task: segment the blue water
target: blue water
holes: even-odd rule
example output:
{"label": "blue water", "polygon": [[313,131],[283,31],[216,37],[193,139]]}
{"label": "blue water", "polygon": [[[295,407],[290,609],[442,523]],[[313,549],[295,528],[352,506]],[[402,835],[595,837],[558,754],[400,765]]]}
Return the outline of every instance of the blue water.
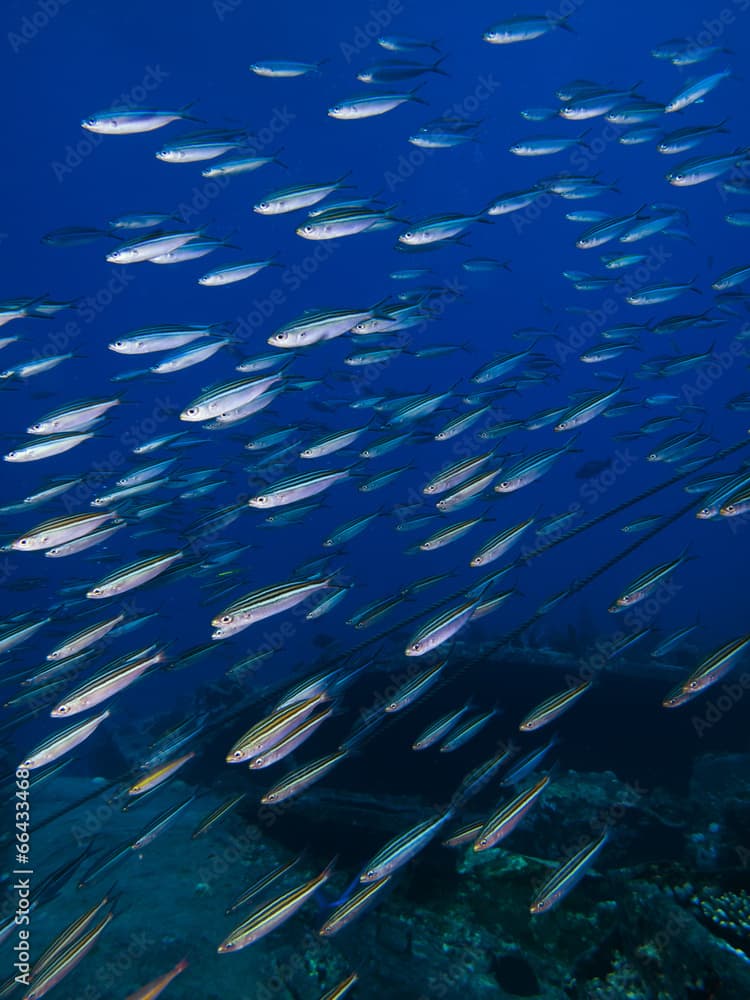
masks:
{"label": "blue water", "polygon": [[[7,541],[48,518],[87,511],[90,499],[140,463],[129,451],[138,440],[188,427],[205,443],[143,460],[180,456],[177,472],[213,467],[225,485],[200,502],[175,500],[167,515],[143,522],[156,533],[133,540],[127,528],[100,550],[63,560],[4,552],[2,619],[55,609],[55,622],[6,658],[9,673],[34,672],[56,640],[110,613],[113,603],[60,598],[60,587],[93,583],[127,561],[184,546],[183,530],[191,521],[260,490],[243,442],[266,429],[294,425],[301,448],[321,434],[373,422],[367,441],[387,432],[382,416],[347,407],[354,397],[447,391],[455,385],[454,400],[416,429],[435,431],[463,410],[471,374],[494,354],[520,351],[528,342],[511,336],[523,327],[555,332],[534,347],[560,363],[554,379],[501,397],[495,419],[525,419],[584,390],[597,393],[614,384],[596,377],[602,369],[624,379],[629,401],[657,392],[675,393],[677,403],[586,423],[570,453],[537,483],[508,496],[492,495],[453,516],[493,519],[437,553],[404,553],[425,534],[394,532],[394,509],[420,499],[423,482],[446,463],[490,448],[471,431],[445,444],[414,441],[356,471],[413,465],[387,489],[367,495],[348,482],[325,493],[325,506],[302,524],[268,529],[261,511],[249,510],[220,536],[251,547],[240,561],[239,587],[229,596],[205,601],[212,571],[195,572],[127,595],[131,611],[159,615],[106,651],[95,665],[151,642],[168,645],[169,659],[210,640],[210,619],[240,594],[289,579],[299,564],[327,553],[321,543],[342,521],[382,508],[385,513],[330,563],[354,587],[329,617],[309,623],[294,615],[272,618],[214,647],[192,671],[148,678],[118,699],[109,724],[188,715],[231,665],[266,643],[279,647],[272,664],[250,681],[259,687],[340,656],[385,629],[378,665],[405,670],[404,645],[438,599],[459,599],[478,577],[467,562],[486,537],[535,513],[539,519],[574,508],[582,524],[669,478],[676,467],[645,460],[657,441],[697,426],[711,437],[694,459],[743,441],[748,418],[725,404],[746,388],[745,303],[717,329],[690,327],[668,337],[644,333],[636,350],[596,367],[577,360],[606,327],[712,310],[711,281],[730,268],[748,263],[746,232],[723,218],[750,205],[714,181],[686,189],[668,185],[664,173],[693,156],[728,153],[747,144],[746,66],[750,43],[746,3],[569,3],[571,28],[525,44],[494,46],[481,41],[484,29],[515,10],[492,3],[255,4],[240,0],[117,4],[14,2],[3,8],[4,207],[0,228],[3,298],[44,295],[78,304],[51,319],[23,319],[2,329],[24,339],[3,349],[0,367],[65,350],[76,355],[51,372],[2,386],[4,452],[24,441],[25,428],[44,413],[80,399],[118,394],[125,403],[109,414],[93,440],[57,459],[2,468],[2,503],[12,504],[63,476],[103,473],[94,491],[26,514],[6,515],[0,530]],[[649,752],[682,762],[674,784],[684,785],[698,752],[739,749],[746,703],[698,744],[690,708],[666,713],[658,700],[676,680],[647,655],[661,636],[698,619],[688,647],[674,661],[686,668],[746,629],[744,586],[746,519],[697,520],[692,509],[628,556],[615,558],[640,535],[622,535],[619,527],[642,514],[672,515],[691,501],[680,482],[510,573],[498,586],[522,592],[494,615],[463,632],[461,657],[473,657],[524,622],[544,600],[613,559],[607,573],[534,624],[534,646],[565,643],[582,660],[623,624],[606,610],[632,579],[690,547],[661,606],[633,624],[656,630],[626,658],[633,678],[619,693],[634,714],[628,720],[603,680],[585,726],[565,723],[567,766],[636,774],[650,764],[627,739],[643,718]],[[230,380],[241,356],[268,352],[267,337],[307,309],[367,308],[416,284],[389,279],[389,271],[411,267],[431,269],[417,284],[438,287],[436,318],[418,329],[411,346],[464,343],[468,349],[430,360],[403,356],[381,368],[348,368],[342,359],[369,344],[348,336],[301,351],[289,371],[321,382],[305,392],[288,392],[253,420],[216,434],[179,422],[177,415],[205,386]],[[294,235],[304,213],[264,218],[251,206],[279,187],[345,178],[353,198],[378,195],[399,219],[415,222],[446,212],[479,213],[498,197],[561,171],[592,175],[617,188],[589,201],[545,197],[533,208],[472,226],[465,243],[412,254],[392,249],[405,226],[317,244]],[[690,81],[726,67],[734,71],[701,104],[655,122],[666,130],[726,120],[726,132],[679,156],[660,156],[652,143],[625,147],[606,120],[524,122],[522,108],[557,106],[556,89],[580,77],[665,102]],[[629,306],[620,291],[577,292],[563,270],[607,274],[598,257],[624,245],[579,251],[574,242],[585,226],[565,220],[568,211],[599,210],[618,217],[653,202],[668,202],[686,211],[690,241],[658,235],[624,249],[647,253],[653,267],[614,272],[634,287],[665,281],[693,283],[699,291],[652,309]],[[203,164],[171,165],[155,159],[155,150],[193,127],[189,122],[142,135],[104,137],[81,130],[80,119],[116,104],[164,109],[188,105],[211,127],[248,128],[259,152],[284,161],[220,183],[200,177]],[[116,266],[103,259],[112,241],[65,248],[40,243],[42,235],[63,226],[102,226],[123,212],[170,212],[235,244],[200,260],[173,266]],[[374,41],[381,32],[437,40],[447,75],[427,74],[416,101],[377,118],[343,123],[326,116],[328,106],[368,90],[354,78],[359,69],[390,58]],[[111,382],[112,376],[159,360],[113,354],[105,345],[142,326],[181,323],[229,323],[236,347],[180,374]],[[424,783],[444,784],[444,794],[489,753],[472,750],[444,783],[412,764],[403,739],[384,772],[372,758],[347,773],[347,787],[376,794],[419,792]],[[481,707],[501,706],[493,738],[515,731],[518,715],[564,684],[553,670],[538,685],[530,673],[481,679]],[[355,632],[345,621],[358,608],[428,575],[451,571],[451,579],[414,597],[367,632]],[[441,113],[480,121],[476,142],[445,150],[421,151],[406,138]],[[679,36],[732,49],[690,68],[651,57],[653,46]],[[275,255],[281,265],[225,288],[202,288],[196,280],[213,266]],[[635,374],[649,359],[706,352],[715,344],[715,365],[667,378],[640,381]],[[325,61],[319,72],[299,79],[260,79],[247,70],[252,60],[271,58]],[[587,144],[548,158],[513,157],[507,147],[531,135],[577,136]],[[549,427],[502,440],[497,454],[530,454],[568,441]],[[476,691],[469,678],[412,717],[404,739]],[[8,733],[9,763],[52,731],[44,713]],[[659,434],[622,442],[613,437],[685,405],[701,407]],[[469,274],[461,263],[476,256],[510,261],[510,270]],[[84,778],[102,774],[101,761],[81,750],[72,770]],[[575,473],[590,460],[612,460],[611,470],[585,481]],[[312,467],[288,454],[271,481]],[[202,762],[202,783],[227,769],[220,757]],[[738,472],[742,450],[704,473]],[[211,743],[220,752],[240,733],[237,721]],[[351,452],[317,462],[320,469],[352,464]],[[167,995],[192,997],[185,975]],[[167,489],[138,500],[142,505],[176,496]],[[362,704],[347,701],[345,733]],[[137,908],[145,897],[131,884],[129,901]],[[119,778],[113,757],[103,777]],[[320,754],[332,748],[316,736]]]}

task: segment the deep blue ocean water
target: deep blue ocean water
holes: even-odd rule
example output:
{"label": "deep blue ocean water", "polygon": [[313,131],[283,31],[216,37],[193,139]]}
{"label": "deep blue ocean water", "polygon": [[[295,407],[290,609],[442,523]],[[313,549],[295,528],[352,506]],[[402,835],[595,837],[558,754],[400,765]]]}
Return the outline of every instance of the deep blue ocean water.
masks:
{"label": "deep blue ocean water", "polygon": [[[0,531],[7,542],[48,518],[88,511],[90,499],[140,463],[129,448],[154,435],[187,428],[176,416],[204,387],[232,379],[239,357],[265,353],[274,330],[310,309],[366,309],[417,284],[435,288],[433,317],[417,330],[410,347],[456,343],[468,348],[434,359],[405,356],[371,370],[344,366],[345,355],[366,345],[349,335],[298,353],[288,372],[320,381],[303,392],[286,391],[267,411],[225,432],[200,431],[195,448],[154,452],[153,459],[180,455],[178,473],[211,467],[223,486],[199,502],[176,500],[169,487],[136,502],[173,499],[169,512],[142,524],[157,530],[140,539],[127,527],[102,549],[61,561],[13,551],[3,552],[2,619],[55,617],[51,625],[6,656],[7,674],[34,673],[55,641],[110,613],[113,604],[60,595],[63,587],[91,585],[126,561],[185,546],[184,528],[198,518],[259,491],[251,454],[241,446],[253,433],[289,426],[302,447],[323,433],[371,423],[369,439],[388,431],[381,413],[347,407],[353,398],[455,390],[450,403],[416,428],[432,432],[463,410],[471,374],[492,357],[529,345],[512,334],[527,327],[549,332],[533,348],[559,362],[553,378],[497,398],[497,419],[520,419],[616,384],[596,377],[603,370],[622,380],[630,402],[657,392],[674,393],[678,401],[584,424],[573,451],[537,482],[505,497],[494,494],[453,516],[492,518],[438,553],[404,552],[425,534],[394,532],[397,509],[421,499],[421,486],[441,465],[490,448],[471,431],[444,444],[416,439],[372,463],[373,471],[411,465],[392,485],[368,497],[348,482],[325,493],[325,506],[295,526],[265,527],[263,511],[249,510],[220,536],[251,548],[227,569],[241,568],[233,594],[212,598],[207,586],[223,567],[193,572],[128,594],[131,612],[157,616],[104,652],[94,666],[149,643],[165,644],[173,665],[187,649],[210,642],[211,618],[242,593],[289,580],[299,564],[323,555],[322,540],[347,519],[383,508],[383,514],[330,563],[353,588],[329,617],[308,623],[295,614],[271,618],[214,647],[190,670],[147,678],[117,700],[108,725],[134,727],[191,716],[228,667],[266,643],[279,647],[270,666],[251,676],[258,688],[334,660],[350,666],[373,657],[373,685],[363,684],[334,721],[342,736],[389,676],[412,667],[402,648],[437,600],[460,599],[479,576],[467,562],[488,535],[534,514],[540,519],[574,508],[582,524],[670,478],[676,466],[645,460],[655,443],[693,427],[710,436],[695,456],[705,458],[746,438],[748,415],[726,405],[747,387],[746,302],[717,310],[711,283],[728,269],[748,264],[746,229],[726,223],[725,215],[750,209],[746,195],[729,194],[715,181],[683,189],[668,184],[664,173],[690,157],[727,154],[748,144],[744,69],[750,49],[746,3],[568,3],[571,27],[521,45],[494,46],[481,40],[488,25],[517,11],[507,4],[386,3],[262,4],[238,1],[107,5],[51,1],[3,5],[5,146],[0,244],[3,298],[47,296],[77,305],[49,319],[21,319],[0,330],[23,338],[1,351],[0,368],[63,350],[75,355],[50,373],[1,383],[4,452],[21,444],[27,426],[48,411],[85,398],[119,394],[124,401],[82,447],[46,462],[3,465],[2,504],[11,505],[63,476],[103,473],[94,490],[29,513],[3,515]],[[706,702],[667,712],[658,701],[678,677],[648,656],[670,630],[700,623],[672,662],[690,671],[711,651],[746,632],[746,518],[698,520],[692,508],[632,553],[618,558],[639,535],[622,534],[621,525],[644,514],[672,515],[690,503],[679,482],[513,571],[497,586],[521,591],[498,612],[461,633],[457,659],[473,659],[529,618],[541,602],[612,561],[597,581],[537,620],[524,639],[585,662],[624,622],[606,609],[638,574],[688,552],[654,609],[631,624],[655,630],[611,671],[602,671],[590,701],[562,721],[561,765],[581,771],[614,771],[623,781],[654,774],[673,791],[687,787],[694,761],[703,753],[745,750],[746,701],[696,735]],[[482,760],[535,702],[564,687],[565,671],[517,663],[508,670],[460,681],[417,710],[394,743],[345,767],[341,787],[364,794],[448,797],[463,774]],[[352,197],[378,196],[399,220],[418,221],[445,213],[481,213],[497,198],[561,171],[592,176],[616,187],[589,201],[546,196],[530,209],[471,226],[465,242],[422,253],[396,252],[394,242],[406,225],[318,244],[294,235],[305,213],[260,217],[251,206],[278,187],[345,179]],[[624,130],[603,120],[525,122],[521,109],[558,106],[555,90],[580,77],[664,103],[690,81],[728,67],[733,73],[699,104],[655,121],[666,130],[725,121],[726,132],[679,156],[660,155],[653,142],[628,147],[618,141]],[[690,282],[699,290],[657,307],[633,308],[619,291],[577,291],[563,270],[608,275],[598,257],[624,245],[581,251],[574,244],[585,225],[565,220],[566,211],[597,210],[621,217],[656,202],[679,206],[689,239],[658,235],[626,248],[648,254],[648,267],[617,272],[631,289],[659,282]],[[115,105],[172,110],[193,102],[190,111],[214,128],[247,128],[258,152],[284,161],[219,183],[201,176],[202,163],[175,166],[155,159],[155,150],[193,127],[189,121],[137,136],[102,136],[81,130],[80,119]],[[104,260],[112,240],[65,248],[40,242],[44,234],[66,226],[104,227],[119,214],[148,211],[178,215],[187,229],[202,226],[232,244],[201,260],[170,266],[117,266]],[[375,42],[381,33],[435,39],[447,75],[427,74],[416,101],[366,121],[337,122],[325,113],[333,103],[368,91],[355,77],[360,69],[393,57]],[[156,324],[212,322],[234,329],[235,347],[186,372],[115,382],[112,377],[156,360],[116,355],[106,345],[136,329]],[[469,696],[502,712],[488,738],[442,774],[409,758],[404,739]],[[693,324],[669,337],[643,331],[636,349],[598,366],[577,360],[606,327],[703,312],[727,321],[712,329]],[[409,599],[369,631],[354,631],[345,621],[356,609],[428,575],[450,572],[450,579]],[[451,149],[421,150],[406,139],[440,114],[479,122],[475,141]],[[202,288],[196,280],[212,266],[275,256],[281,265],[225,288]],[[650,49],[673,37],[731,49],[689,68],[652,58]],[[641,380],[635,375],[648,360],[706,352],[714,346],[714,362],[673,377]],[[52,731],[46,711],[14,728],[12,707],[7,720],[8,765]],[[259,59],[325,60],[320,71],[298,79],[260,79],[247,66]],[[577,136],[583,144],[553,157],[512,156],[509,145],[531,135]],[[122,761],[103,737],[101,756],[80,749],[69,773],[115,780]],[[521,456],[568,441],[548,428],[515,434],[497,444],[498,454]],[[614,437],[666,413],[683,415],[662,433],[620,442]],[[227,780],[221,755],[201,760],[199,787]],[[471,274],[461,264],[474,256],[509,261],[509,269]],[[212,736],[212,753],[230,745],[242,729],[236,721]],[[744,450],[696,475],[740,472]],[[309,469],[291,454],[272,472],[271,481]],[[393,281],[388,273],[410,267],[430,269],[419,282]],[[358,449],[319,461],[320,468],[352,464]],[[352,660],[347,652],[384,630],[383,640]],[[132,882],[126,890],[135,909],[146,898]],[[604,471],[582,479],[581,466],[600,461]],[[224,711],[239,694],[216,695]],[[404,58],[438,58],[431,48]],[[315,736],[321,755],[332,744]]]}

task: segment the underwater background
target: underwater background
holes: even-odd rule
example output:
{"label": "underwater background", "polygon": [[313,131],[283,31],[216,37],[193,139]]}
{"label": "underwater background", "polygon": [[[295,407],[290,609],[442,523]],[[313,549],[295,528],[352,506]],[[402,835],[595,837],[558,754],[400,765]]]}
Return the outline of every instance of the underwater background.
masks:
{"label": "underwater background", "polygon": [[[745,69],[750,51],[750,3],[566,0],[550,9],[495,3],[193,1],[107,5],[70,0],[7,1],[2,8],[4,119],[0,373],[3,449],[0,497],[0,648],[3,864],[0,996],[229,998],[342,997],[744,998],[750,996],[750,793],[746,573],[750,394],[747,385],[750,171]],[[152,266],[141,244],[130,264],[106,258],[158,233],[187,234],[183,248],[214,238],[210,255]],[[19,450],[69,432],[90,435],[42,461]],[[247,261],[259,273],[214,288],[200,277]],[[115,346],[137,334],[173,336],[168,352]],[[56,546],[114,526],[100,544],[59,559]],[[252,209],[282,192],[306,207],[266,214]],[[446,511],[435,505],[489,471],[497,473]],[[301,786],[276,802],[261,799],[291,772]],[[74,747],[59,735],[109,711]],[[49,439],[32,428],[51,414],[66,416]],[[318,324],[290,351],[273,339]],[[91,590],[134,564],[104,600]],[[433,746],[415,751],[418,736],[443,721]],[[85,401],[110,401],[89,419],[74,412]],[[216,353],[195,364],[182,353],[211,344]],[[352,902],[341,931],[319,931]],[[186,160],[154,155],[185,140]],[[258,756],[283,744],[268,774]],[[477,846],[494,817],[496,845]],[[226,406],[212,396],[238,379]],[[196,421],[186,412],[198,400],[209,409]],[[150,583],[143,563],[165,558]],[[49,658],[74,635],[80,648]],[[269,393],[256,412],[234,412]],[[181,370],[152,372],[167,357]],[[496,551],[469,565],[494,538]]]}

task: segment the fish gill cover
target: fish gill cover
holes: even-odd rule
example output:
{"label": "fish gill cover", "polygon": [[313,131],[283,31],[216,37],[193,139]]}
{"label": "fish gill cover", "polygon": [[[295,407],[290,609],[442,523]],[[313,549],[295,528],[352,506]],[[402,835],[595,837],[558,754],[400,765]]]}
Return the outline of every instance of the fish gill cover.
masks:
{"label": "fish gill cover", "polygon": [[92,999],[325,997],[739,1000],[750,996],[747,518],[750,507],[748,348],[750,341],[750,161],[745,72],[750,52],[750,13],[746,0],[614,4],[569,0],[551,6],[395,1],[257,4],[244,0],[111,4],[15,0],[2,8],[4,107],[0,401],[3,408],[0,645],[3,864],[0,996]]}

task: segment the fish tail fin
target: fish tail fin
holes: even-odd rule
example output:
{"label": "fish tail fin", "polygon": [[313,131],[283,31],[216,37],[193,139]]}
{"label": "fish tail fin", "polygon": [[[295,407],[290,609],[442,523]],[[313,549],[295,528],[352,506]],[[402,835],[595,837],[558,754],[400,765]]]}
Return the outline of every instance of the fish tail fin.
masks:
{"label": "fish tail fin", "polygon": [[425,84],[421,83],[418,85],[409,92],[409,98],[411,101],[425,105],[430,103],[417,95],[417,93]]}
{"label": "fish tail fin", "polygon": [[434,72],[440,75],[446,76],[446,77],[450,75],[441,68],[441,64],[449,57],[447,53],[440,56],[440,58],[435,61],[430,68]]}
{"label": "fish tail fin", "polygon": [[336,854],[323,870],[318,877],[321,882],[326,881],[333,873],[339,858]]}
{"label": "fish tail fin", "polygon": [[184,120],[194,121],[206,124],[206,119],[188,113],[199,101],[195,99],[178,108],[180,115],[180,117]]}
{"label": "fish tail fin", "polygon": [[289,166],[283,161],[279,158],[281,153],[283,152],[284,147],[281,147],[273,153],[271,158],[273,162],[279,165],[285,169],[289,169]]}

